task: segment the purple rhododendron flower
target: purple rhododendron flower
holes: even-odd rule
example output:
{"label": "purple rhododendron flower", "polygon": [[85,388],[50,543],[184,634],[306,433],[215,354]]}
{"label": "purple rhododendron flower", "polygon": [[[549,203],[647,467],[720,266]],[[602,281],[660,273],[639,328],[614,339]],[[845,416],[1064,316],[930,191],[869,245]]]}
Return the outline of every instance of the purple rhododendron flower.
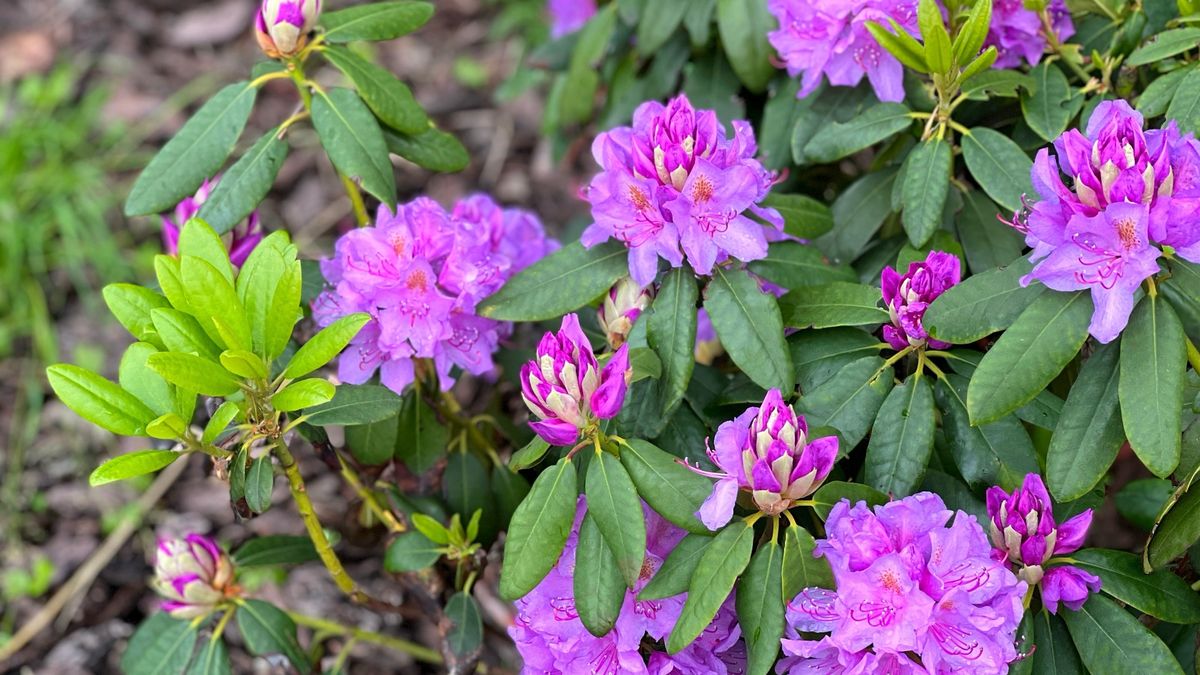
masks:
{"label": "purple rhododendron flower", "polygon": [[[779,664],[779,673],[935,673],[968,672],[978,675],[1003,674],[1017,655],[1014,638],[1023,614],[1022,598],[1027,587],[1001,562],[993,559],[986,534],[972,516],[959,511],[947,527],[952,514],[939,497],[927,491],[871,509],[864,501],[853,506],[845,499],[834,506],[826,522],[827,538],[818,541],[814,554],[830,561],[837,591],[814,587],[804,589],[788,605],[784,653],[789,656]],[[805,638],[801,633],[829,633],[817,641]],[[909,658],[910,652],[920,657],[920,664]]]}
{"label": "purple rhododendron flower", "polygon": [[806,420],[784,402],[779,389],[770,389],[760,407],[750,407],[735,419],[721,424],[707,455],[718,468],[719,472],[695,471],[718,479],[712,492],[696,514],[709,529],[717,530],[731,520],[739,491],[749,491],[755,504],[764,514],[777,515],[816,490],[829,474],[837,457],[839,441],[835,435],[809,440]]}
{"label": "purple rhododendron flower", "polygon": [[597,11],[595,0],[549,0],[548,9],[551,19],[551,36],[556,39],[576,31],[583,27],[587,22]]}
{"label": "purple rhododendron flower", "polygon": [[177,619],[190,619],[206,615],[238,589],[233,584],[234,570],[230,560],[210,538],[194,533],[179,539],[160,539],[156,548],[154,588],[165,598],[161,608]]}
{"label": "purple rhododendron flower", "polygon": [[617,349],[624,343],[638,318],[649,307],[655,296],[654,286],[642,287],[629,277],[622,277],[610,290],[597,310],[598,321],[605,334],[610,348]]}
{"label": "purple rhododendron flower", "polygon": [[[1086,135],[1072,129],[1054,141],[1056,163],[1046,148],[1039,151],[1032,170],[1032,181],[1040,199],[1014,221],[1033,250],[1031,260],[1037,264],[1022,284],[1037,280],[1058,291],[1090,290],[1095,309],[1089,330],[1096,339],[1106,343],[1118,336],[1127,323],[1139,284],[1158,271],[1159,246],[1171,246],[1179,257],[1200,263],[1200,145],[1190,133],[1181,135],[1173,120],[1161,129],[1143,130],[1143,117],[1120,100],[1099,103],[1087,124]],[[1062,181],[1061,174],[1071,178],[1070,188]]]}
{"label": "purple rhododendron flower", "polygon": [[270,57],[291,56],[303,48],[307,35],[314,27],[321,10],[321,0],[263,0],[255,19],[255,32],[256,38],[264,52]]}
{"label": "purple rhododendron flower", "polygon": [[547,332],[539,343],[535,359],[523,365],[520,374],[523,400],[540,421],[530,423],[531,428],[546,442],[561,446],[572,445],[577,441],[581,432],[595,425],[597,420],[613,418],[621,409],[632,372],[629,364],[628,345],[622,345],[603,368],[599,367],[591,346],[581,329],[576,314],[565,315],[558,333]]}
{"label": "purple rhododendron flower", "polygon": [[[217,176],[204,182],[194,195],[183,200],[177,205],[173,213],[173,219],[165,216],[162,219],[164,250],[170,255],[177,255],[180,232],[187,221],[196,216],[219,182],[221,177]],[[236,267],[240,267],[263,237],[257,211],[253,211],[245,222],[238,225],[231,231],[229,249],[231,263]]]}
{"label": "purple rhododendron flower", "polygon": [[951,345],[944,342],[930,339],[922,324],[923,315],[931,302],[961,280],[961,263],[956,255],[932,250],[924,261],[910,262],[906,274],[900,275],[891,265],[884,268],[881,275],[882,296],[891,318],[891,325],[883,327],[883,337],[896,350],[927,345],[935,349],[943,349]]}
{"label": "purple rhododendron flower", "polygon": [[[1037,65],[1048,46],[1043,25],[1037,12],[1026,8],[1023,0],[993,0],[992,17],[984,47],[997,46],[998,56],[992,67],[998,69],[1012,69],[1020,66],[1022,58],[1030,65]],[[1050,0],[1046,10],[1057,41],[1063,42],[1075,34],[1075,29],[1065,0]]]}
{"label": "purple rhododendron flower", "polygon": [[321,261],[323,276],[333,286],[313,302],[314,319],[323,327],[350,313],[365,312],[373,316],[339,358],[339,379],[356,385],[367,381],[378,369],[382,384],[400,393],[415,379],[414,359],[432,359],[444,390],[454,384],[453,367],[479,376],[494,370],[492,356],[502,339],[511,334],[512,324],[477,316],[474,309],[479,300],[498,290],[509,277],[559,247],[556,241],[547,238],[536,215],[517,209],[503,209],[485,194],[460,200],[449,214],[435,201],[422,197],[393,210],[381,205],[374,226],[355,229],[337,239],[334,257]]}
{"label": "purple rhododendron flower", "polygon": [[1093,512],[1089,508],[1058,525],[1053,513],[1053,503],[1039,474],[1029,473],[1021,486],[1010,495],[997,486],[989,487],[986,496],[988,513],[991,520],[991,538],[998,560],[1008,560],[1016,566],[1018,576],[1032,586],[1040,586],[1043,603],[1051,613],[1056,613],[1060,601],[1072,610],[1078,610],[1090,594],[1099,591],[1101,584],[1100,578],[1075,566],[1058,564],[1046,569],[1047,564],[1054,564],[1053,556],[1072,554],[1081,547],[1092,520]]}
{"label": "purple rhododendron flower", "polygon": [[734,139],[728,139],[713,110],[695,110],[684,94],[663,105],[655,101],[645,102],[634,112],[633,127],[619,127],[598,135],[591,149],[602,170],[585,190],[595,222],[584,231],[581,241],[588,248],[614,237],[629,248],[630,277],[642,287],[654,281],[660,256],[676,268],[682,265],[684,255],[698,275],[710,274],[715,264],[731,257],[747,262],[767,256],[768,229],[744,215],[748,210],[781,230],[783,222],[777,210],[756,206],[768,193],[776,177],[754,158],[757,148],[752,127],[744,120],[733,121]]}
{"label": "purple rhododendron flower", "polygon": [[816,89],[824,74],[833,86],[856,86],[866,75],[880,101],[898,102],[904,99],[903,66],[871,36],[867,28],[867,22],[877,22],[890,30],[889,18],[913,34],[917,28],[917,0],[768,0],[768,9],[778,20],[780,28],[769,33],[768,38],[784,63],[790,76],[803,75],[798,97],[803,98]]}
{"label": "purple rhododendron flower", "polygon": [[735,673],[744,671],[744,647],[730,596],[712,622],[692,644],[673,656],[653,651],[647,660],[642,653],[643,639],[662,640],[669,635],[683,608],[687,594],[659,600],[641,601],[635,599],[686,533],[663,519],[643,504],[647,535],[647,549],[641,575],[633,590],[626,593],[623,605],[613,630],[603,637],[594,637],[581,622],[576,611],[573,585],[579,529],[586,510],[584,497],[580,495],[574,526],[557,564],[536,588],[515,603],[517,614],[509,632],[524,662],[523,675],[578,674],[612,675],[629,673],[663,675],[670,673]]}

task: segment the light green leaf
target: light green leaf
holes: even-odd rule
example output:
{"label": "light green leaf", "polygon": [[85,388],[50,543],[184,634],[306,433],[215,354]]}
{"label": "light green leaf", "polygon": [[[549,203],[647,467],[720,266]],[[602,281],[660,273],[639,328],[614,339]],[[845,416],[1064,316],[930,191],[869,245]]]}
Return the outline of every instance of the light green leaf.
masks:
{"label": "light green leaf", "polygon": [[209,396],[226,397],[240,390],[240,382],[222,367],[195,355],[183,353],[167,352],[150,355],[147,361],[150,367],[170,383],[186,390]]}
{"label": "light green leaf", "polygon": [[88,483],[92,487],[156,472],[164,468],[184,455],[170,450],[145,450],[123,454],[106,461],[94,470],[89,476]]}
{"label": "light green leaf", "polygon": [[291,359],[283,374],[285,378],[292,379],[305,375],[325,365],[341,352],[358,333],[364,325],[371,320],[371,316],[363,311],[341,317],[324,328],[304,344]]}
{"label": "light green leaf", "polygon": [[67,364],[58,364],[47,368],[47,377],[54,392],[65,405],[81,417],[107,430],[120,435],[139,436],[145,434],[145,426],[158,416],[134,395],[99,375],[80,367]]}
{"label": "light green leaf", "polygon": [[321,378],[310,378],[293,382],[270,397],[270,402],[276,410],[287,412],[313,407],[324,403],[332,399],[335,394],[335,388],[333,384]]}
{"label": "light green leaf", "polygon": [[118,283],[106,285],[103,289],[102,294],[106,304],[114,316],[137,340],[158,344],[160,339],[154,327],[151,317],[152,310],[171,306],[166,298],[160,294],[146,288],[132,284]]}

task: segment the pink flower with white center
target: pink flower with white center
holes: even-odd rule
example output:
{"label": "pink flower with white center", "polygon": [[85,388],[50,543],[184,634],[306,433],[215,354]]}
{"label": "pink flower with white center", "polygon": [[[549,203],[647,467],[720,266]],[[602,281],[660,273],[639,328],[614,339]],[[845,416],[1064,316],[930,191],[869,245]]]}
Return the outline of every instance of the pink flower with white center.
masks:
{"label": "pink flower with white center", "polygon": [[696,514],[710,530],[720,529],[731,519],[739,491],[749,492],[757,508],[769,515],[777,515],[790,508],[794,502],[814,493],[829,474],[837,457],[839,441],[835,435],[809,440],[806,420],[784,402],[779,389],[771,389],[760,407],[751,407],[734,420],[723,423],[718,429],[712,449],[708,453],[710,460],[721,470],[717,472],[695,471],[718,479],[713,491]]}
{"label": "pink flower with white center", "polygon": [[643,288],[629,277],[622,277],[609,291],[597,311],[597,317],[601,327],[605,332],[609,346],[615,350],[624,343],[638,318],[650,305],[654,298],[655,291],[653,286]]}
{"label": "pink flower with white center", "polygon": [[237,594],[239,589],[233,584],[234,570],[230,560],[211,539],[197,534],[189,534],[181,539],[163,539],[158,542],[155,560],[155,576],[154,585],[158,593],[165,598],[161,608],[177,619],[190,619],[207,615],[228,598]]}
{"label": "pink flower with white center", "polygon": [[577,314],[564,315],[559,333],[546,333],[538,345],[536,357],[521,368],[522,396],[527,406],[540,420],[529,424],[543,440],[553,445],[568,446],[577,442],[581,433],[594,428],[598,420],[612,418],[620,411],[632,372],[629,365],[628,345],[623,345],[614,353],[602,370],[599,366],[591,346],[580,327]]}
{"label": "pink flower with white center", "polygon": [[[162,219],[164,250],[170,255],[178,255],[178,242],[181,230],[188,220],[195,217],[215,189],[220,179],[219,175],[205,181],[193,196],[186,198],[177,205],[173,213],[173,219],[165,216]],[[240,267],[264,236],[260,225],[258,213],[254,210],[246,221],[234,227],[230,234],[229,249],[230,261],[236,267]]]}
{"label": "pink flower with white center", "polygon": [[321,0],[263,0],[255,20],[255,34],[261,48],[270,58],[275,58],[292,56],[303,48],[307,40],[307,36],[314,26],[321,10]]}

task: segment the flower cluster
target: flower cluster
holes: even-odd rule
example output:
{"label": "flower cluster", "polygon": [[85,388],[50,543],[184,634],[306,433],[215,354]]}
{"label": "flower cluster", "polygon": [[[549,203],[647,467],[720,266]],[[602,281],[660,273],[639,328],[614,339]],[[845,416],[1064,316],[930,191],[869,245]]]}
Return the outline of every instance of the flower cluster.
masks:
{"label": "flower cluster", "polygon": [[[1134,294],[1144,280],[1158,272],[1159,246],[1170,246],[1178,256],[1200,263],[1200,145],[1191,134],[1181,134],[1173,120],[1161,129],[1143,130],[1143,117],[1122,100],[1100,102],[1090,118],[1084,135],[1077,130],[1067,131],[1054,142],[1055,162],[1046,147],[1038,152],[1032,171],[1032,181],[1040,199],[1013,223],[1024,232],[1036,266],[1021,283],[1037,280],[1057,291],[1090,290],[1095,309],[1089,330],[1100,342],[1110,342],[1125,328],[1134,303]],[[1061,174],[1071,178],[1070,187],[1062,181]]]}
{"label": "flower cluster", "polygon": [[[827,539],[819,540],[814,554],[830,561],[837,591],[813,587],[804,589],[788,604],[788,633],[782,644],[786,656],[778,666],[781,673],[935,673],[968,672],[978,675],[1003,674],[1016,656],[1015,635],[1023,614],[1022,598],[1027,587],[1002,563],[993,559],[987,537],[973,517],[959,511],[950,526],[946,525],[952,514],[936,494],[921,493],[871,509],[863,501],[853,506],[846,499],[834,506],[826,522]],[[800,633],[829,633],[817,641],[806,639]],[[908,654],[920,656],[919,666]]]}
{"label": "flower cluster", "polygon": [[338,374],[342,382],[364,383],[379,369],[381,382],[398,393],[413,381],[415,359],[432,359],[444,389],[454,383],[451,371],[455,366],[478,376],[493,371],[492,356],[501,340],[511,333],[511,324],[475,315],[478,301],[499,289],[509,277],[559,247],[554,240],[547,238],[539,220],[526,210],[503,209],[485,194],[460,200],[450,213],[429,198],[419,198],[393,210],[381,205],[374,226],[351,230],[336,241],[334,257],[321,262],[322,274],[333,287],[313,302],[314,319],[323,327],[352,312],[368,312],[372,317],[340,357]]}
{"label": "flower cluster", "polygon": [[708,627],[695,642],[673,656],[655,649],[646,660],[642,653],[643,639],[662,640],[670,633],[685,603],[686,595],[657,600],[642,601],[634,599],[686,533],[663,519],[643,504],[647,533],[647,550],[640,578],[632,591],[627,591],[620,614],[611,632],[599,638],[589,633],[576,613],[573,583],[579,530],[586,508],[583,496],[579,498],[574,527],[558,562],[542,582],[516,604],[517,614],[509,632],[524,662],[523,674],[586,673],[599,675],[634,674],[704,673],[717,674],[744,672],[745,646],[741,639],[731,596]]}
{"label": "flower cluster", "polygon": [[321,10],[321,0],[263,0],[255,20],[255,36],[263,52],[272,58],[287,57],[294,55],[304,47],[309,33],[314,26]]}
{"label": "flower cluster", "polygon": [[165,599],[161,608],[175,618],[190,619],[207,615],[219,604],[238,591],[234,583],[234,570],[230,560],[211,539],[198,534],[189,534],[181,539],[163,539],[158,542],[155,560],[155,588]]}
{"label": "flower cluster", "polygon": [[[1048,46],[1041,17],[1036,12],[1025,7],[1025,0],[993,0],[991,22],[984,46],[997,46],[998,56],[992,67],[999,69],[1012,69],[1020,66],[1022,58],[1031,65],[1036,65]],[[1065,0],[1050,0],[1045,11],[1056,39],[1061,42],[1071,37],[1076,32]]]}
{"label": "flower cluster", "polygon": [[709,275],[715,264],[730,257],[747,262],[767,256],[767,228],[747,217],[747,211],[781,229],[783,222],[777,210],[756,206],[768,193],[776,176],[754,159],[757,149],[752,128],[745,120],[733,121],[734,139],[729,140],[714,111],[694,109],[684,94],[663,105],[655,101],[643,103],[634,113],[633,126],[616,128],[598,135],[592,146],[593,156],[602,169],[585,192],[595,223],[586,229],[580,241],[589,248],[613,237],[628,246],[630,274],[636,283],[645,287],[655,279],[660,256],[676,268],[682,265],[684,254],[697,274]]}
{"label": "flower cluster", "polygon": [[880,101],[898,102],[904,99],[903,66],[871,36],[867,28],[868,22],[875,22],[887,27],[891,19],[911,33],[917,29],[917,0],[768,0],[768,9],[778,19],[779,29],[768,33],[768,39],[784,63],[790,76],[803,75],[798,97],[803,98],[815,90],[825,75],[833,86],[856,86],[866,75]]}
{"label": "flower cluster", "polygon": [[[1043,604],[1052,613],[1056,613],[1060,602],[1077,611],[1091,594],[1099,590],[1102,581],[1098,577],[1075,566],[1055,563],[1053,556],[1074,553],[1082,544],[1092,521],[1093,512],[1089,508],[1060,524],[1056,523],[1050,497],[1039,474],[1027,474],[1021,487],[1008,494],[1000,487],[990,487],[986,494],[988,514],[991,520],[991,537],[997,559],[1013,563],[1017,569],[1017,575],[1031,586],[1040,586]],[[1046,570],[1048,564],[1055,565]]]}
{"label": "flower cluster", "polygon": [[[181,230],[188,220],[196,216],[219,182],[218,176],[204,182],[193,196],[186,198],[177,205],[173,213],[173,218],[164,216],[162,220],[164,250],[171,255],[176,255],[178,251],[178,242]],[[258,213],[254,210],[245,222],[238,225],[232,230],[229,246],[230,260],[233,265],[239,267],[263,238],[263,233],[260,225]]]}
{"label": "flower cluster", "polygon": [[549,0],[548,9],[551,19],[551,37],[557,39],[581,29],[597,11],[595,0]]}
{"label": "flower cluster", "polygon": [[949,347],[948,343],[930,339],[922,324],[923,316],[930,303],[961,280],[961,263],[956,255],[932,250],[925,260],[910,263],[906,273],[902,275],[890,265],[884,268],[881,275],[881,286],[883,298],[891,319],[891,325],[883,327],[883,337],[896,350],[927,345],[937,350]]}
{"label": "flower cluster", "polygon": [[761,406],[748,408],[735,419],[724,423],[719,427],[708,453],[710,460],[719,468],[720,472],[695,471],[718,479],[711,494],[696,514],[712,531],[720,528],[731,520],[739,491],[749,492],[757,508],[770,515],[777,515],[816,490],[829,474],[838,455],[838,440],[835,435],[809,440],[806,420],[784,402],[779,389],[770,389]]}
{"label": "flower cluster", "polygon": [[601,370],[590,345],[579,324],[577,314],[565,315],[558,333],[547,332],[539,343],[535,359],[522,366],[520,375],[523,398],[529,409],[541,419],[529,425],[545,441],[554,445],[565,446],[574,444],[583,432],[594,426],[599,419],[611,419],[621,410],[631,374],[627,344],[612,354],[608,363]]}
{"label": "flower cluster", "polygon": [[645,310],[649,307],[655,296],[654,286],[643,287],[628,277],[622,277],[610,290],[597,310],[597,317],[601,328],[605,333],[608,344],[614,350],[620,347],[628,337],[633,325]]}

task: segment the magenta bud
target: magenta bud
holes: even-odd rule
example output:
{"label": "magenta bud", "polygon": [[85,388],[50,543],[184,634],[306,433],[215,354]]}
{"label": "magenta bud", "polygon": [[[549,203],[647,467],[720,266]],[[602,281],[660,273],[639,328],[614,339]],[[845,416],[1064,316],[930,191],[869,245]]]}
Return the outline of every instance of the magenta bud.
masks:
{"label": "magenta bud", "polygon": [[234,571],[231,561],[211,539],[197,534],[188,534],[184,538],[160,540],[156,551],[154,587],[165,599],[161,608],[175,618],[190,619],[207,615],[239,589],[233,584]]}
{"label": "magenta bud", "polygon": [[654,297],[654,290],[652,286],[643,288],[629,277],[623,277],[612,287],[597,311],[598,319],[601,327],[605,332],[609,346],[615,350],[624,343],[638,318],[650,305]]}

